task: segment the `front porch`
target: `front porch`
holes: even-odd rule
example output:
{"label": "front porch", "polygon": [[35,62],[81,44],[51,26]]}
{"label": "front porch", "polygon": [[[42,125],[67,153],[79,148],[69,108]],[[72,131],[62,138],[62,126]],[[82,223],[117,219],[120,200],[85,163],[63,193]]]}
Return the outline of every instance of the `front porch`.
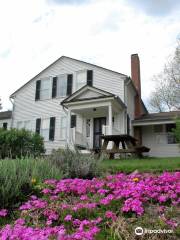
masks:
{"label": "front porch", "polygon": [[[126,129],[125,118],[126,110],[125,106],[121,100],[117,97],[110,93],[108,93],[93,87],[85,86],[79,93],[66,99],[63,103],[63,107],[66,108],[67,114],[67,142],[68,146],[73,147],[78,147],[82,149],[97,149],[101,148],[102,144],[101,135],[118,135],[126,133]],[[72,126],[71,119],[73,115],[77,115],[76,126]]]}

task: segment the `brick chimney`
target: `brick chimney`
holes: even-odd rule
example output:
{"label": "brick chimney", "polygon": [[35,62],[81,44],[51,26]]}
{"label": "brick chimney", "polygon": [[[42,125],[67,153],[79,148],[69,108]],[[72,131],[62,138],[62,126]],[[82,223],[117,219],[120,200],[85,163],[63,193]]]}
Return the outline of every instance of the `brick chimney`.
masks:
{"label": "brick chimney", "polygon": [[132,54],[131,57],[131,77],[138,92],[140,97],[141,97],[141,86],[140,71],[140,62],[138,54]]}
{"label": "brick chimney", "polygon": [[131,77],[135,87],[137,90],[137,95],[135,97],[135,118],[137,118],[141,117],[142,113],[141,106],[141,87],[140,70],[140,62],[138,54],[132,54],[131,57]]}

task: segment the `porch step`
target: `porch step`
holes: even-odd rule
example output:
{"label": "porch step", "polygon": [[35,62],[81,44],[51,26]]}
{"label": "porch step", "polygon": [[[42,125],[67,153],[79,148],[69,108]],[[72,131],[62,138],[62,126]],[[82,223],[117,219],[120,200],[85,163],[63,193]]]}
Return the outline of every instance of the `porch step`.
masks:
{"label": "porch step", "polygon": [[79,151],[83,154],[91,154],[91,152],[87,149],[83,149],[85,150],[81,150]]}

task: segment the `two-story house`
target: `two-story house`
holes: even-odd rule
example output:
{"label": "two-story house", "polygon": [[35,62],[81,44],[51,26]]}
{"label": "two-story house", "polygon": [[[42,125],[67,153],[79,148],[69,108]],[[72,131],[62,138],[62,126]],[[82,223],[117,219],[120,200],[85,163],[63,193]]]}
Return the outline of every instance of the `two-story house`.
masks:
{"label": "two-story house", "polygon": [[[103,134],[107,135],[118,134],[128,134],[133,135],[143,143],[143,133],[145,133],[145,139],[147,140],[147,133],[149,126],[142,124],[144,116],[149,116],[148,112],[141,98],[140,64],[138,55],[134,53],[131,57],[131,78],[126,75],[89,63],[64,56],[61,57],[12,94],[10,97],[13,103],[13,108],[11,121],[11,127],[16,128],[24,128],[41,134],[44,138],[46,153],[50,153],[52,150],[69,145],[70,147],[77,146],[82,149],[88,149],[99,148],[101,144],[100,136]],[[153,131],[148,131],[149,139],[144,144],[148,147]],[[174,155],[178,155],[179,151],[177,145],[174,148]],[[154,155],[152,150],[149,155]]]}

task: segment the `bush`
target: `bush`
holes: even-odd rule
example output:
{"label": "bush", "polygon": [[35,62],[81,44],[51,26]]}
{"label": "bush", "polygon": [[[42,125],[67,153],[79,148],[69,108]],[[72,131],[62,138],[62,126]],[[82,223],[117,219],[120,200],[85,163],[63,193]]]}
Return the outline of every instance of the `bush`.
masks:
{"label": "bush", "polygon": [[9,159],[5,160],[0,160],[0,208],[12,208],[22,202],[25,201],[30,194],[34,194],[35,185],[42,182],[46,179],[51,178],[60,179],[62,176],[61,171],[51,164],[48,160],[44,159],[18,159],[12,160]]}
{"label": "bush", "polygon": [[179,144],[180,142],[180,119],[177,119],[176,122],[176,127],[177,128],[173,129],[173,131],[175,135],[176,140]]}
{"label": "bush", "polygon": [[94,156],[90,154],[83,154],[81,153],[77,150],[71,150],[68,148],[64,149],[62,149],[54,150],[50,156],[50,161],[54,164],[59,168],[60,168],[63,173],[64,178],[85,178],[90,179],[100,174],[100,160],[94,158]]}
{"label": "bush", "polygon": [[7,158],[5,157],[14,158],[19,158],[23,157],[30,156],[36,157],[45,152],[43,138],[38,134],[22,129],[21,130],[15,129],[8,130],[0,129],[0,158]]}

